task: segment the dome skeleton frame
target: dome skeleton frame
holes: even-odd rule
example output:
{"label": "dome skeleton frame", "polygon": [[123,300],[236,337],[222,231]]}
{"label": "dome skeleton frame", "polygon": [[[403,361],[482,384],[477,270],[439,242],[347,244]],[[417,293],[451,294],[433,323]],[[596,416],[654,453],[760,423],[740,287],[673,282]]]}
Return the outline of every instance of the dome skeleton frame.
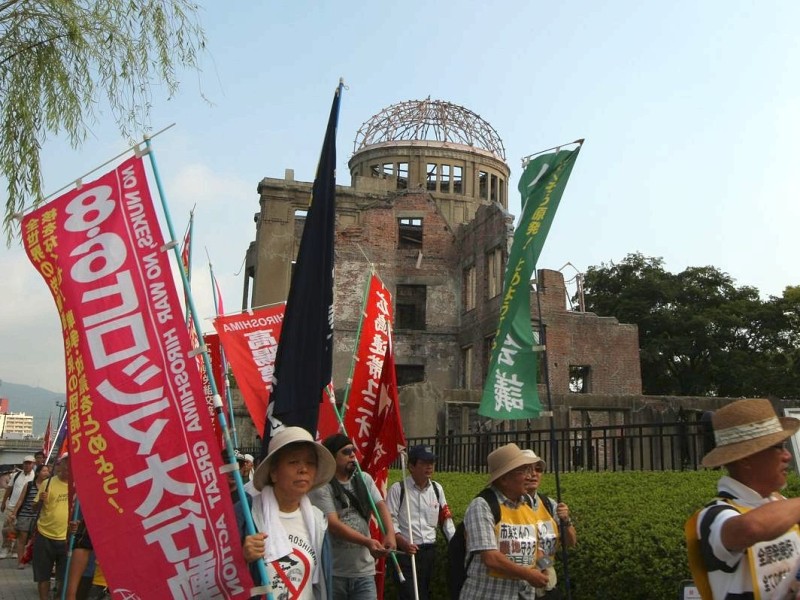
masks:
{"label": "dome skeleton frame", "polygon": [[357,132],[354,142],[354,154],[371,145],[387,142],[410,140],[425,140],[454,143],[480,148],[493,154],[505,162],[505,151],[502,140],[495,129],[477,114],[461,106],[447,102],[428,98],[424,100],[413,100],[391,105],[364,122]]}

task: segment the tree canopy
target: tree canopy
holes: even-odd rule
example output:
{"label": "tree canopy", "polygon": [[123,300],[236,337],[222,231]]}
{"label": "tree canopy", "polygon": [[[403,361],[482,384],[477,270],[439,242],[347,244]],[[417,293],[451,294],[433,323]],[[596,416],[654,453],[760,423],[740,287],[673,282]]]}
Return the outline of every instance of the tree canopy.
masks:
{"label": "tree canopy", "polygon": [[787,287],[782,296],[761,300],[757,288],[737,285],[729,275],[712,266],[690,267],[677,274],[666,272],[661,258],[646,257],[639,253],[627,255],[620,263],[590,267],[585,274],[584,291],[586,310],[638,325],[643,389],[646,394],[745,397],[800,397],[800,286]]}
{"label": "tree canopy", "polygon": [[11,218],[27,204],[34,204],[42,200],[42,181],[40,150],[48,135],[64,134],[74,148],[85,140],[88,127],[106,103],[123,135],[129,138],[142,134],[146,128],[151,104],[151,86],[159,82],[170,96],[178,87],[179,68],[197,69],[199,54],[205,47],[205,37],[197,17],[199,7],[189,0],[0,0],[0,174],[7,182],[7,196],[3,223],[8,242],[12,238]]}

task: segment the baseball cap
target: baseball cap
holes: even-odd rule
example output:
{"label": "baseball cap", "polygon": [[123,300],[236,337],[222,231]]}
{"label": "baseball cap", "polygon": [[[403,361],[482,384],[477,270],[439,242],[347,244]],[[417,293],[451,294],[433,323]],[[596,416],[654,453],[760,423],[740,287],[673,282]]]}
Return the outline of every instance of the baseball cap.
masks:
{"label": "baseball cap", "polygon": [[28,455],[24,457],[23,462],[35,462],[35,457],[31,455]]}
{"label": "baseball cap", "polygon": [[415,460],[432,461],[436,459],[435,455],[431,446],[425,445],[417,445],[412,447],[409,451],[409,460]]}

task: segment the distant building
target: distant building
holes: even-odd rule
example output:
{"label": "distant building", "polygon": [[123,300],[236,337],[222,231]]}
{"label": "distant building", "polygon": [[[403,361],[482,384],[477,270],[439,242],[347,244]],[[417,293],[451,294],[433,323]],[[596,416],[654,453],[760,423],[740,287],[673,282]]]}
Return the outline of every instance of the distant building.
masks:
{"label": "distant building", "polygon": [[[338,400],[342,400],[358,329],[363,289],[372,266],[393,294],[395,306],[395,352],[404,426],[409,437],[473,431],[485,424],[476,414],[498,320],[504,272],[513,231],[513,217],[508,213],[509,169],[501,139],[492,126],[476,114],[455,104],[427,99],[391,105],[364,123],[357,134],[349,164],[352,186],[337,185],[335,289],[334,378]],[[539,271],[542,317],[548,325],[548,364],[552,391],[557,394],[641,395],[637,326],[620,324],[614,319],[568,310],[565,280],[559,271]],[[256,236],[246,254],[243,308],[262,306],[286,300],[313,183],[296,181],[288,168],[283,179],[265,178],[259,183],[260,211],[255,214]],[[538,330],[539,312],[533,295],[531,325]],[[240,426],[240,440],[249,439]],[[568,409],[563,418],[571,420]]]}
{"label": "distant building", "polygon": [[22,413],[6,413],[0,413],[0,437],[7,439],[21,439],[33,436],[33,416]]}

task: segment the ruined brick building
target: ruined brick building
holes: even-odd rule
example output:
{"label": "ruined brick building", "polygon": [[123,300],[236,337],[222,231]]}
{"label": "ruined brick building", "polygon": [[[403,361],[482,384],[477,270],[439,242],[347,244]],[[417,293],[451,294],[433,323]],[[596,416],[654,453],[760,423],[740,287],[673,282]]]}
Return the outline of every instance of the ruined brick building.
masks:
{"label": "ruined brick building", "polygon": [[[488,425],[476,414],[498,318],[504,271],[513,229],[513,217],[508,213],[509,171],[501,138],[488,122],[461,106],[429,99],[392,105],[365,122],[356,135],[353,154],[349,162],[351,186],[337,186],[334,380],[340,400],[350,370],[364,286],[373,267],[393,294],[395,305],[395,351],[403,421],[409,437],[473,431]],[[547,369],[559,420],[563,426],[586,418],[585,410],[603,409],[606,419],[624,418],[624,411],[642,403],[637,327],[610,318],[568,309],[564,276],[556,270],[541,270],[532,286],[532,326],[537,329],[540,319],[535,294],[538,287],[541,316],[547,326]],[[283,179],[265,178],[258,185],[260,209],[255,215],[256,238],[247,251],[243,307],[255,307],[282,301],[287,297],[293,261],[297,253],[312,183],[296,181],[290,169]],[[499,427],[518,427],[520,423],[506,423]]]}

